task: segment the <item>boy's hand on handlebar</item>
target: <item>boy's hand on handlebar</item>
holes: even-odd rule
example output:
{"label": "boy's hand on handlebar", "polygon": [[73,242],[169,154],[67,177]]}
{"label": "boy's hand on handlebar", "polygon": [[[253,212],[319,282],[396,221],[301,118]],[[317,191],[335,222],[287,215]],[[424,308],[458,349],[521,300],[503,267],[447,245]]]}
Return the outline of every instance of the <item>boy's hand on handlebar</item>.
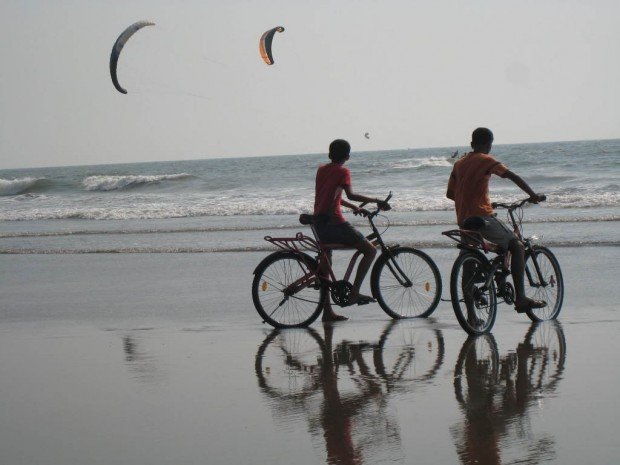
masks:
{"label": "boy's hand on handlebar", "polygon": [[391,207],[387,201],[383,201],[379,200],[377,201],[377,205],[380,210],[387,211],[391,209]]}
{"label": "boy's hand on handlebar", "polygon": [[356,215],[360,215],[364,217],[366,217],[370,215],[370,212],[367,210],[363,208],[359,208],[359,207],[353,212],[355,216]]}
{"label": "boy's hand on handlebar", "polygon": [[532,196],[530,196],[529,201],[531,203],[538,204],[536,203],[542,202],[546,200],[546,196],[543,194],[536,194]]}

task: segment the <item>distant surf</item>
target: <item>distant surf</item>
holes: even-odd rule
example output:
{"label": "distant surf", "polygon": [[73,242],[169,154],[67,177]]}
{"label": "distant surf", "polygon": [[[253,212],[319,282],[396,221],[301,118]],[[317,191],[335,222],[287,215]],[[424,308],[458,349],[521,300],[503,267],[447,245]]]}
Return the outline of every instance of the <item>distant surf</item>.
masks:
{"label": "distant surf", "polygon": [[[319,154],[154,162],[9,170],[0,170],[0,251],[15,253],[22,249],[28,253],[128,253],[191,252],[264,250],[262,236],[279,231],[286,236],[299,228],[298,215],[313,211],[315,171],[319,165],[328,162],[327,154]],[[616,245],[620,209],[620,140],[497,145],[493,155],[526,180],[534,190],[547,195],[547,201],[538,206],[527,206],[523,211],[524,231],[553,240],[556,245]],[[351,171],[354,191],[380,199],[392,191],[391,211],[378,219],[382,229],[389,224],[394,227],[386,236],[403,243],[421,241],[429,247],[438,247],[442,229],[455,228],[454,203],[446,198],[446,186],[455,160],[449,158],[455,149],[432,148],[353,153],[347,165]],[[490,194],[492,200],[506,203],[525,197],[509,180],[493,177]],[[357,227],[368,229],[366,221],[347,212],[346,217]],[[496,210],[500,218],[506,218],[506,211]]]}

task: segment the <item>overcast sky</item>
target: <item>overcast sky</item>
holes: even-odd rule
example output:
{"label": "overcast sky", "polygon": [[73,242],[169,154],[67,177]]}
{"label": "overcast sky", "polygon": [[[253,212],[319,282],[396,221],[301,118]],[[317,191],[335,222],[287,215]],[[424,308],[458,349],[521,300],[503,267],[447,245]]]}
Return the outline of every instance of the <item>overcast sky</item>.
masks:
{"label": "overcast sky", "polygon": [[[494,130],[497,143],[620,138],[620,1],[486,0],[373,1],[251,0],[116,1],[0,0],[0,168],[310,153],[324,152],[332,138],[348,138],[355,151],[467,145],[472,128],[483,124]],[[109,77],[109,55],[115,39],[126,26],[145,18],[157,24],[143,29],[130,38],[119,60],[118,78],[128,95],[116,92]],[[266,66],[259,57],[258,39],[265,30],[280,25],[287,29],[273,39],[274,66]]]}

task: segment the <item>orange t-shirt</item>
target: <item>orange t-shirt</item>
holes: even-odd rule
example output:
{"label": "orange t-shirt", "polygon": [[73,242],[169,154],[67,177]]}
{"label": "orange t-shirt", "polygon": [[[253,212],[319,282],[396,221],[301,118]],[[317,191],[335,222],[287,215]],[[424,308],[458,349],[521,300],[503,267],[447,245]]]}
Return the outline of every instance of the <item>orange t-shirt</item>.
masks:
{"label": "orange t-shirt", "polygon": [[463,221],[467,218],[473,216],[491,216],[494,212],[488,194],[489,181],[492,174],[502,176],[508,171],[507,167],[488,154],[472,152],[464,156],[455,163],[448,184],[448,191],[453,190],[458,224],[462,227]]}

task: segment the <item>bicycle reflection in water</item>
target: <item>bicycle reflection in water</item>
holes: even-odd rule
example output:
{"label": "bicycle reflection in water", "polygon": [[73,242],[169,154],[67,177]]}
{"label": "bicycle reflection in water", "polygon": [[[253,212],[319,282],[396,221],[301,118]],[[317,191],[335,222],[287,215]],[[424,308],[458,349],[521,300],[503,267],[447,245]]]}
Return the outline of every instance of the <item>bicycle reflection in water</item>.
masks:
{"label": "bicycle reflection in water", "polygon": [[334,346],[333,325],[324,325],[324,338],[312,329],[273,330],[258,348],[255,361],[255,369],[261,391],[273,401],[271,405],[276,416],[282,419],[306,417],[315,444],[324,441],[328,464],[349,464],[374,463],[382,454],[393,459],[402,454],[399,425],[387,406],[390,393],[410,390],[415,387],[428,385],[441,367],[444,357],[444,341],[440,330],[417,326],[409,320],[394,320],[387,325],[376,343],[340,341]]}
{"label": "bicycle reflection in water", "polygon": [[457,452],[463,464],[539,463],[552,459],[555,455],[553,436],[533,430],[531,414],[532,407],[544,408],[544,400],[555,392],[563,373],[566,355],[566,344],[561,324],[556,321],[533,323],[515,351],[500,357],[495,340],[491,334],[467,338],[460,352],[455,369],[454,381],[455,395],[465,417],[463,423],[450,429],[456,443]]}

